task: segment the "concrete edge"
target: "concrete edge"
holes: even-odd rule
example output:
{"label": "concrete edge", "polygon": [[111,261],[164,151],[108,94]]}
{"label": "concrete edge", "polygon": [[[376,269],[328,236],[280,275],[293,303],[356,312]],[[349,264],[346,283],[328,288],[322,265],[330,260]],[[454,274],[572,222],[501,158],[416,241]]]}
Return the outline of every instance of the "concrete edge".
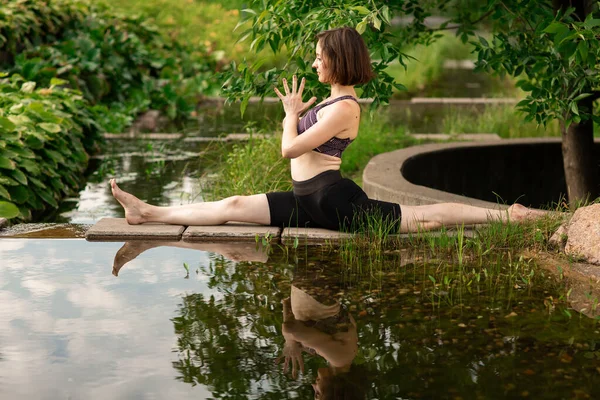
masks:
{"label": "concrete edge", "polygon": [[438,143],[414,146],[381,154],[374,157],[369,161],[363,173],[363,189],[370,198],[399,203],[405,205],[421,205],[448,202],[456,202],[480,207],[505,209],[509,206],[454,194],[423,186],[414,184],[405,179],[401,172],[403,166],[406,161],[421,154],[442,151],[455,148],[476,147],[505,146],[528,143],[560,143],[562,138],[528,138],[526,139],[511,139],[475,142]]}
{"label": "concrete edge", "polygon": [[182,240],[182,234],[176,235],[171,234],[161,235],[146,235],[142,233],[138,233],[126,234],[122,233],[118,234],[90,234],[92,235],[86,233],[85,240],[91,242],[115,242],[134,241],[138,240],[153,241],[171,241],[176,242]]}

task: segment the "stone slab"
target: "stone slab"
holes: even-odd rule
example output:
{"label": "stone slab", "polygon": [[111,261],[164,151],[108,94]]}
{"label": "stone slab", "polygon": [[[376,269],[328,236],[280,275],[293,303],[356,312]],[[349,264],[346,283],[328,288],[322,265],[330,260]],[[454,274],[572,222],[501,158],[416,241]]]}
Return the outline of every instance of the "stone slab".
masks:
{"label": "stone slab", "polygon": [[307,244],[312,245],[316,244],[337,243],[344,239],[350,239],[353,235],[350,233],[336,231],[320,228],[284,228],[281,237],[282,244],[292,245],[297,237],[301,245]]}
{"label": "stone slab", "polygon": [[280,238],[281,229],[277,227],[258,225],[254,224],[234,223],[228,223],[224,225],[210,226],[189,226],[182,235],[183,241],[195,242],[234,241],[255,241],[257,237],[261,239],[267,237],[271,240],[276,240]]}
{"label": "stone slab", "polygon": [[4,228],[8,223],[8,220],[4,218],[0,218],[0,230]]}
{"label": "stone slab", "polygon": [[103,218],[86,232],[86,240],[91,241],[117,241],[140,240],[169,240],[176,241],[180,240],[185,228],[185,226],[160,224],[151,223],[138,225],[129,225],[124,218]]}

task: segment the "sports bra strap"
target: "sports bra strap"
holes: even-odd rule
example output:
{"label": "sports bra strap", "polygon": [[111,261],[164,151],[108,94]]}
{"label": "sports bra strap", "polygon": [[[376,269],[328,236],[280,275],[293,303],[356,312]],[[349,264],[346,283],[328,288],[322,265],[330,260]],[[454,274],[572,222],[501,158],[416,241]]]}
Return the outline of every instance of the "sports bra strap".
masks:
{"label": "sports bra strap", "polygon": [[324,107],[335,103],[339,101],[350,99],[355,100],[358,104],[358,101],[354,96],[350,95],[345,95],[333,99],[326,102],[318,105],[314,107],[315,111],[319,110]]}

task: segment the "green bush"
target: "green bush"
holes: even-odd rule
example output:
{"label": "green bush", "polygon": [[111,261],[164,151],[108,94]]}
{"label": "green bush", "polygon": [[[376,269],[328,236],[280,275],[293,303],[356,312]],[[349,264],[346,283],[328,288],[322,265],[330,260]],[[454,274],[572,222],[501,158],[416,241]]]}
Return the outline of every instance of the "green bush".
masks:
{"label": "green bush", "polygon": [[[191,46],[165,36],[143,16],[128,16],[117,13],[103,3],[92,4],[78,0],[48,0],[48,6],[40,5],[36,2],[12,0],[8,2],[10,12],[4,14],[4,26],[0,25],[0,33],[9,35],[4,42],[0,41],[0,67],[45,87],[54,78],[65,79],[71,88],[79,90],[91,104],[102,104],[110,108],[112,114],[118,113],[125,115],[99,121],[104,126],[119,128],[117,122],[127,123],[131,121],[129,117],[151,108],[162,110],[172,119],[186,117],[195,107],[201,95],[218,88],[215,78],[216,63],[202,45]],[[8,28],[11,24],[17,27],[14,34]]]}
{"label": "green bush", "polygon": [[[11,203],[17,206],[20,212],[19,217],[23,219],[31,219],[31,210],[40,212],[50,207],[56,208],[61,197],[73,194],[74,190],[80,186],[83,172],[87,166],[88,156],[83,145],[84,131],[94,131],[95,125],[92,113],[87,109],[83,98],[70,90],[58,87],[63,81],[53,81],[49,88],[35,89],[36,83],[24,80],[20,75],[13,75],[8,79],[4,73],[0,82],[0,201]],[[12,218],[17,215],[7,215]]]}

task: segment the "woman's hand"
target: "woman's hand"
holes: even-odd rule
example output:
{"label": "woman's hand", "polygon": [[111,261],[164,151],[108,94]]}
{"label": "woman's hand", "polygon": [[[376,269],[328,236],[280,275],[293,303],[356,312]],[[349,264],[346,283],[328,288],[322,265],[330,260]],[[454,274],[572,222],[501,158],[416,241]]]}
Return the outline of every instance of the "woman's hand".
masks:
{"label": "woman's hand", "polygon": [[297,78],[294,74],[291,93],[290,91],[287,80],[283,79],[285,95],[283,95],[276,87],[273,89],[282,102],[286,115],[294,115],[296,118],[316,101],[316,97],[311,98],[308,102],[304,103],[302,99],[302,93],[304,89],[305,82],[305,78],[302,78],[299,89],[298,86]]}
{"label": "woman's hand", "polygon": [[276,359],[276,363],[279,364],[283,358],[284,359],[283,372],[287,373],[289,369],[291,362],[292,366],[291,372],[294,379],[298,376],[298,369],[304,374],[304,363],[302,355],[303,350],[302,346],[299,342],[292,340],[286,340],[281,356]]}

